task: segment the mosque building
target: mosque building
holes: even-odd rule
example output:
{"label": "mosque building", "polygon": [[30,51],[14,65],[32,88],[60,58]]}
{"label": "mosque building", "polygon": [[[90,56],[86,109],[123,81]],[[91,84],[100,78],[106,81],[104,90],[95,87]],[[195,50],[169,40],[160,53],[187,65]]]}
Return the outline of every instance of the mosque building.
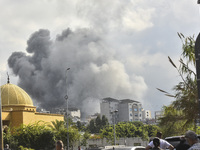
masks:
{"label": "mosque building", "polygon": [[38,121],[42,121],[46,123],[50,123],[55,120],[64,121],[64,116],[60,114],[56,114],[42,113],[36,112],[36,108],[33,104],[33,102],[31,98],[23,89],[16,85],[9,83],[9,77],[8,80],[7,84],[1,86],[1,92],[2,112],[2,118],[3,126],[17,127],[21,125],[21,124],[25,124],[25,125],[38,122]]}

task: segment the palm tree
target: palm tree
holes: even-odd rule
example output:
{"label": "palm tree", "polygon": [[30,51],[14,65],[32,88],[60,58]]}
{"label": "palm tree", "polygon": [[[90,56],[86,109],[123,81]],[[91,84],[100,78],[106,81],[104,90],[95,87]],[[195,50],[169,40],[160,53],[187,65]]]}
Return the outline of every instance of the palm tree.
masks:
{"label": "palm tree", "polygon": [[[194,36],[192,37],[187,37],[185,38],[183,34],[179,33],[178,34],[178,35],[182,41],[183,46],[182,47],[183,51],[182,56],[179,61],[180,63],[179,67],[177,67],[170,57],[168,57],[170,62],[172,65],[178,72],[182,80],[178,84],[174,86],[173,90],[175,91],[175,94],[171,94],[163,90],[159,89],[158,90],[162,92],[167,96],[174,97],[175,99],[170,106],[163,108],[165,109],[165,113],[163,118],[161,118],[161,124],[163,124],[170,121],[173,122],[173,120],[178,121],[176,120],[181,120],[185,123],[182,126],[187,127],[192,123],[194,123],[194,127],[196,131],[196,121],[198,118],[198,114],[199,110],[198,105],[198,91],[197,86],[196,73],[192,70],[195,69],[196,64],[195,61],[195,43]],[[173,113],[169,114],[170,107],[174,109]]]}
{"label": "palm tree", "polygon": [[51,125],[47,125],[54,131],[59,131],[64,128],[64,121],[60,121],[56,120],[51,122],[53,123]]}

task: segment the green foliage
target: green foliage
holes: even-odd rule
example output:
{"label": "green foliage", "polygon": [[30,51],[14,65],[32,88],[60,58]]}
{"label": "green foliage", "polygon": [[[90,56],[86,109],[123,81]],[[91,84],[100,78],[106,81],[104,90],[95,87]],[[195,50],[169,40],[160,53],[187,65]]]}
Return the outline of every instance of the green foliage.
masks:
{"label": "green foliage", "polygon": [[87,127],[90,133],[98,133],[96,129],[95,122],[95,120],[93,118],[89,123],[88,127]]}
{"label": "green foliage", "polygon": [[38,122],[34,124],[24,125],[19,126],[21,127],[13,128],[11,131],[9,127],[5,134],[4,135],[4,143],[9,144],[12,149],[24,149],[31,148],[36,150],[38,149],[42,149],[46,150],[55,148],[55,141],[58,140],[62,140],[65,145],[67,146],[67,133],[69,133],[69,146],[72,146],[73,142],[78,141],[80,136],[80,135],[77,129],[72,129],[74,128],[69,127],[69,131],[64,125],[64,122],[60,121],[53,121],[51,127],[49,124],[48,126],[42,122]]}
{"label": "green foliage", "polygon": [[108,119],[103,115],[101,119],[100,115],[98,115],[96,119],[92,119],[89,123],[88,127],[87,125],[87,130],[91,133],[99,133],[101,129],[102,129],[108,125],[109,123],[108,124]]}
{"label": "green foliage", "polygon": [[101,133],[100,133],[102,138],[106,138],[108,142],[109,141],[113,141],[114,144],[114,138],[113,131],[114,133],[113,128],[111,125],[106,127],[102,129],[101,128]]}
{"label": "green foliage", "polygon": [[178,84],[174,86],[173,90],[176,94],[170,94],[164,90],[158,89],[166,95],[175,98],[175,99],[171,104],[170,106],[165,106],[164,109],[164,116],[161,120],[160,124],[165,134],[166,135],[170,136],[174,134],[181,134],[187,130],[187,128],[193,125],[195,131],[196,129],[196,121],[198,117],[198,110],[199,112],[198,103],[198,93],[197,88],[196,73],[193,71],[196,65],[195,62],[195,43],[194,36],[192,37],[186,37],[181,33],[177,33],[180,38],[182,42],[182,49],[183,51],[181,56],[179,60],[179,67],[177,67],[170,57],[168,57],[170,62],[175,69],[176,69],[179,74],[181,78],[181,80]]}
{"label": "green foliage", "polygon": [[4,143],[3,141],[4,145],[6,144],[9,144],[10,148],[14,148],[18,146],[18,143],[14,138],[11,133],[10,127],[7,127],[5,131],[4,129],[3,135],[3,139]]}
{"label": "green foliage", "polygon": [[[115,125],[115,127],[116,137],[118,138],[129,137],[127,138],[134,137],[141,137],[143,139],[148,139],[148,134],[153,134],[151,133],[157,132],[158,127],[156,126],[151,126],[151,128],[146,125],[145,125],[141,122],[119,122],[119,123]],[[101,129],[101,137],[106,138],[108,140],[113,140],[114,138],[114,131],[113,126],[110,125],[103,129]]]}
{"label": "green foliage", "polygon": [[69,146],[70,148],[75,141],[79,141],[80,137],[80,135],[77,129],[74,129],[69,127],[68,131],[67,128],[64,128],[60,130],[57,132],[56,133],[55,138],[58,140],[62,140],[65,146],[67,146],[67,133],[69,136]]}
{"label": "green foliage", "polygon": [[101,121],[102,128],[108,125],[109,125],[108,120],[104,114],[102,117],[102,123]]}
{"label": "green foliage", "polygon": [[69,118],[65,118],[64,124],[67,129],[67,120],[68,122],[68,126],[72,126],[75,125],[75,124],[72,119],[73,118],[67,117]]}
{"label": "green foliage", "polygon": [[144,125],[145,132],[146,130],[148,133],[148,137],[155,137],[158,131],[160,131],[160,128],[158,126],[154,125]]}
{"label": "green foliage", "polygon": [[90,137],[90,134],[87,132],[85,132],[83,136],[83,138],[81,142],[81,145],[86,146],[87,145],[87,141]]}
{"label": "green foliage", "polygon": [[77,121],[76,126],[76,128],[80,131],[87,131],[85,124],[80,122],[81,121]]}
{"label": "green foliage", "polygon": [[36,124],[26,125],[22,125],[18,128],[13,129],[13,134],[12,134],[15,140],[17,141],[18,145],[35,149],[52,149],[54,146],[55,141],[54,140],[54,133],[50,130],[45,127],[45,124],[41,124],[37,123]]}
{"label": "green foliage", "polygon": [[19,145],[18,150],[33,150],[35,149],[28,148],[21,146],[20,147]]}
{"label": "green foliage", "polygon": [[53,123],[47,126],[49,127],[54,131],[58,131],[64,128],[64,123],[66,122],[62,121],[60,121],[56,120],[51,122]]}

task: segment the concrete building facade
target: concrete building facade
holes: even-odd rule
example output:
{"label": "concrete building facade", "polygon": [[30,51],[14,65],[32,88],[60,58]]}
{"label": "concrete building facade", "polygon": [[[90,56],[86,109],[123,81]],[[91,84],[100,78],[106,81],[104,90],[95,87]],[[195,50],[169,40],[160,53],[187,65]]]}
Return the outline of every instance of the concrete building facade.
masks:
{"label": "concrete building facade", "polygon": [[108,119],[109,123],[111,124],[119,122],[125,122],[142,121],[142,105],[140,102],[133,100],[127,99],[119,100],[111,98],[104,98],[100,104],[100,110],[101,116],[105,115]]}
{"label": "concrete building facade", "polygon": [[100,112],[101,116],[105,115],[105,116],[108,120],[109,124],[113,124],[114,122],[114,117],[113,119],[114,115],[116,119],[115,118],[115,122],[118,122],[117,115],[118,117],[118,112],[114,113],[117,109],[118,110],[119,105],[119,101],[115,99],[111,98],[104,98],[100,104]]}

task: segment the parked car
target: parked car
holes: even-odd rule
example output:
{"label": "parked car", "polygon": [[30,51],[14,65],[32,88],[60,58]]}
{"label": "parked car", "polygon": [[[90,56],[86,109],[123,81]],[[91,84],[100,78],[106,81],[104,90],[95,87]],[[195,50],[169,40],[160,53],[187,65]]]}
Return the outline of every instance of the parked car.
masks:
{"label": "parked car", "polygon": [[180,137],[183,137],[181,136],[173,136],[171,137],[167,137],[164,139],[170,143],[170,144],[174,146],[175,149],[176,147],[180,142]]}
{"label": "parked car", "polygon": [[[183,135],[181,136],[177,136],[167,137],[164,139],[170,143],[170,144],[174,146],[175,149],[176,147],[180,142],[180,137],[185,136]],[[198,139],[200,140],[200,135],[198,135]],[[188,145],[187,141],[186,142]]]}
{"label": "parked car", "polygon": [[108,147],[104,147],[106,148],[101,150],[145,150],[145,147],[141,146],[127,146],[129,147],[125,146],[118,146],[120,147],[115,146],[115,147],[110,146]]}

